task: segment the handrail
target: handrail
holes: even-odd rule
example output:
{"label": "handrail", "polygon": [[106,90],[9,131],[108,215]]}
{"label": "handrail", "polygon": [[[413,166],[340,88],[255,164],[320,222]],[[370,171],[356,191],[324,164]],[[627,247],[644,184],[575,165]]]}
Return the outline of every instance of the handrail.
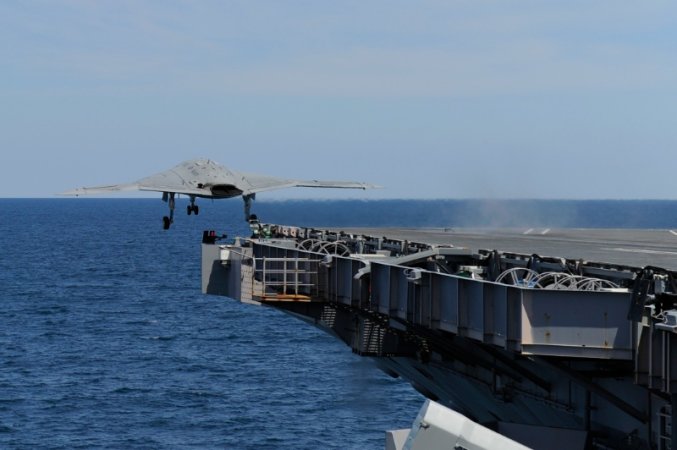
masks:
{"label": "handrail", "polygon": [[[316,283],[308,283],[300,281],[300,276],[305,275],[311,276],[317,273],[317,267],[313,270],[310,266],[319,264],[319,260],[310,258],[276,257],[271,258],[265,257],[253,258],[254,264],[254,274],[261,274],[261,281],[265,292],[267,286],[282,287],[282,294],[288,294],[290,290],[294,295],[299,295],[299,288],[304,287],[312,287]],[[271,268],[270,265],[276,263],[282,263],[282,268]],[[282,280],[277,277],[272,277],[278,279],[271,279],[272,275],[282,275]],[[301,265],[308,265],[308,268],[298,266]],[[289,263],[293,263],[290,268]]]}

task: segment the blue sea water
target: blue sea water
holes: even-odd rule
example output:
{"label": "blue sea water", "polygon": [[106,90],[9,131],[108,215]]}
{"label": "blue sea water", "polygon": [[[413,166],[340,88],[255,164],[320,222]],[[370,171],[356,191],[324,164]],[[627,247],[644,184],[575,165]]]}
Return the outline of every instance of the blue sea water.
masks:
{"label": "blue sea water", "polygon": [[[166,205],[153,199],[0,199],[0,448],[73,448],[368,449],[383,449],[385,429],[409,427],[424,400],[406,382],[386,376],[368,359],[355,356],[346,345],[314,328],[274,310],[200,293],[200,239],[204,228],[235,235],[247,235],[241,201],[200,202],[200,216],[179,215],[171,231],[160,229]],[[589,226],[666,228],[677,227],[677,202],[596,202],[360,201],[258,202],[253,208],[265,221],[308,226]]]}

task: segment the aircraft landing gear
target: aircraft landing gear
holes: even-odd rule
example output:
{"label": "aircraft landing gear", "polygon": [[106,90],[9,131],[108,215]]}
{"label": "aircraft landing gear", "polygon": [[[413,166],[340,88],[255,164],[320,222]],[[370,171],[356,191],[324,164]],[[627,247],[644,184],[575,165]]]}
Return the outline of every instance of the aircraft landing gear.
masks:
{"label": "aircraft landing gear", "polygon": [[175,207],[175,193],[171,193],[163,192],[162,201],[168,202],[169,208],[169,212],[170,210],[169,216],[163,216],[163,229],[168,230],[173,222],[174,211]]}
{"label": "aircraft landing gear", "polygon": [[243,195],[244,205],[244,209],[245,221],[249,222],[251,215],[251,211],[252,201],[255,200],[255,194],[256,196],[255,192],[254,194]]}
{"label": "aircraft landing gear", "polygon": [[199,209],[198,205],[195,204],[195,196],[191,196],[190,199],[190,205],[187,206],[187,214],[190,215],[193,213],[196,215],[200,214],[199,213]]}

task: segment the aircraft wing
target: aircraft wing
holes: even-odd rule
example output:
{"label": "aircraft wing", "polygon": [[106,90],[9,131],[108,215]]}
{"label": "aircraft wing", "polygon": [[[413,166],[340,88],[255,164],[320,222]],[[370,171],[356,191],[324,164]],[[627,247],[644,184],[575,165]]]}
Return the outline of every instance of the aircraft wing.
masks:
{"label": "aircraft wing", "polygon": [[62,193],[61,195],[90,195],[137,190],[174,193],[207,197],[212,197],[211,186],[219,181],[221,174],[222,167],[218,166],[210,161],[204,160],[191,160],[180,164],[169,170],[149,176],[132,183],[79,188]]}
{"label": "aircraft wing", "polygon": [[345,181],[311,180],[286,179],[284,178],[272,177],[255,174],[240,173],[242,183],[237,186],[243,191],[243,195],[252,194],[272,190],[293,187],[333,188],[358,189],[367,189],[380,187],[375,185],[363,182]]}
{"label": "aircraft wing", "polygon": [[128,183],[127,184],[107,185],[103,186],[85,187],[78,188],[60,193],[60,195],[70,196],[93,195],[120,192],[135,191],[173,192],[181,194],[192,195],[209,195],[209,191],[204,189],[193,188],[189,186],[174,185],[168,184],[152,184]]}
{"label": "aircraft wing", "polygon": [[129,183],[125,184],[109,185],[90,187],[84,187],[78,188],[60,193],[59,195],[73,196],[102,194],[116,192],[130,191],[139,190],[139,186],[135,183]]}

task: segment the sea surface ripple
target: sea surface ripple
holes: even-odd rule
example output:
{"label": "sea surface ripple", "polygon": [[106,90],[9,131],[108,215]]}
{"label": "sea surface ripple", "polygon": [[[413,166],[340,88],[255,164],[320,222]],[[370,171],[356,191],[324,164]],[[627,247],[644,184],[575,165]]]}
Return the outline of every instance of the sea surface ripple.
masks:
{"label": "sea surface ripple", "polygon": [[160,449],[164,448],[279,449],[383,449],[385,430],[410,426],[423,400],[406,382],[388,377],[368,359],[353,355],[347,346],[315,328],[272,309],[241,304],[230,299],[200,293],[200,241],[203,228],[245,234],[241,202],[200,202],[200,216],[178,215],[172,230],[163,232],[160,220],[167,206],[158,200],[140,199],[2,199],[0,227],[0,286],[3,310],[0,314],[0,448],[33,449]]}

